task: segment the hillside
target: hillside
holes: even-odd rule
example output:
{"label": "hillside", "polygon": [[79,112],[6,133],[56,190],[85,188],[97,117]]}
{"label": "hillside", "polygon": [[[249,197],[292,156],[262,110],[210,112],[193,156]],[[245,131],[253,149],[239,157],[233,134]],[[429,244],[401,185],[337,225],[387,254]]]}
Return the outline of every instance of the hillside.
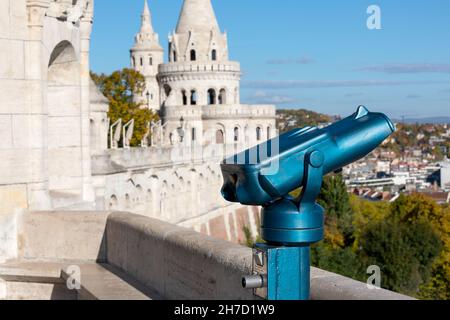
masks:
{"label": "hillside", "polygon": [[308,126],[315,126],[323,124],[327,124],[336,120],[336,117],[318,113],[311,111],[303,109],[294,110],[292,109],[281,109],[277,111],[277,127],[281,133],[289,131],[296,128]]}

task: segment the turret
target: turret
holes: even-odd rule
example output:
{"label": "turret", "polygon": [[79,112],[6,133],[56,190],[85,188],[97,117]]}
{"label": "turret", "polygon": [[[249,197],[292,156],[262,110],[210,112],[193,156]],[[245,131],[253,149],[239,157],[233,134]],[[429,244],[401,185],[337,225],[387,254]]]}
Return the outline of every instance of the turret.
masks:
{"label": "turret", "polygon": [[[184,0],[177,26],[174,33],[169,36],[169,62],[160,66],[158,76],[162,105],[161,116],[165,127],[166,133],[164,138],[167,143],[175,144],[182,143],[186,145],[224,143],[234,140],[230,132],[235,132],[236,127],[225,128],[223,124],[218,122],[216,118],[225,113],[231,114],[233,106],[239,105],[239,89],[241,72],[239,63],[228,60],[228,52],[227,35],[221,31],[212,6],[211,0]],[[180,127],[184,128],[184,137],[179,137]]]}
{"label": "turret", "polygon": [[228,59],[228,53],[227,34],[221,32],[210,0],[185,0],[180,15],[177,27],[175,33],[169,36],[169,62],[190,62],[227,61]]}
{"label": "turret", "polygon": [[151,14],[146,0],[144,0],[144,8],[141,17],[141,28],[135,39],[135,44],[130,51],[131,61],[131,65],[133,69],[140,72],[146,78],[146,86],[141,95],[136,97],[136,101],[154,110],[159,110],[160,106],[159,86],[157,80],[158,66],[163,63],[163,50],[159,42],[159,38],[158,34],[154,32],[152,24]]}

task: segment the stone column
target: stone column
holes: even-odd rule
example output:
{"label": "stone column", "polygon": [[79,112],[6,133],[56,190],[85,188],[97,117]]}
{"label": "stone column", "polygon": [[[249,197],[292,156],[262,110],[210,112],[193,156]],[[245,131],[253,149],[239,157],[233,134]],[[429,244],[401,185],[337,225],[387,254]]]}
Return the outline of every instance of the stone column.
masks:
{"label": "stone column", "polygon": [[90,65],[89,61],[90,43],[90,38],[92,29],[93,17],[93,0],[92,0],[85,12],[80,22],[80,69],[81,75],[80,79],[81,91],[81,130],[82,134],[81,138],[82,152],[83,189],[83,201],[92,202],[96,201],[92,181],[90,139]]}
{"label": "stone column", "polygon": [[43,40],[44,18],[50,4],[50,0],[28,0],[27,5],[29,39],[25,44],[25,77],[28,83],[29,107],[29,113],[28,126],[29,146],[28,161],[30,165],[30,177],[28,181],[28,199],[29,209],[34,210],[44,210],[52,208],[48,191],[47,160],[47,129],[48,113],[46,99],[46,93],[47,87],[45,82],[47,65],[44,56]]}

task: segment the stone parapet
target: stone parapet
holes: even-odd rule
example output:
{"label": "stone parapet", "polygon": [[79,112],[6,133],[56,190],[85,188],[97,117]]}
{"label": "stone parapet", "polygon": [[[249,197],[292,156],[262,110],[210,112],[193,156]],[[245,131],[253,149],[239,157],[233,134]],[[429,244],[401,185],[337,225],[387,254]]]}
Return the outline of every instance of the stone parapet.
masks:
{"label": "stone parapet", "polygon": [[163,108],[162,113],[163,118],[166,120],[176,120],[178,121],[182,116],[185,120],[189,121],[191,119],[200,119],[202,116],[202,108],[198,106],[170,106],[172,107]]}
{"label": "stone parapet", "polygon": [[236,105],[220,105],[202,106],[202,117],[204,120],[219,119],[231,119],[240,118],[251,119],[255,118],[262,119],[275,119],[276,107],[272,105],[242,105],[238,104]]}
{"label": "stone parapet", "polygon": [[162,77],[166,76],[170,76],[170,74],[178,73],[193,72],[199,72],[203,73],[208,72],[221,72],[240,73],[240,63],[232,61],[226,61],[228,62],[218,63],[186,62],[182,62],[163,64],[159,66],[159,76]]}
{"label": "stone parapet", "polygon": [[[251,274],[252,251],[248,248],[199,234],[195,232],[156,220],[132,215],[125,213],[114,213],[108,217],[107,236],[107,258],[109,263],[118,267],[146,285],[155,289],[163,296],[168,299],[254,299],[251,290],[244,290],[241,285],[241,276]],[[366,284],[335,274],[312,267],[311,274],[311,297],[315,300],[407,300],[412,298],[383,289],[371,290]],[[153,257],[150,259],[142,259],[142,256]]]}
{"label": "stone parapet", "polygon": [[[52,262],[77,261],[81,263],[92,260],[106,263],[121,270],[131,279],[144,287],[154,290],[165,299],[214,300],[235,299],[250,300],[255,298],[250,290],[243,289],[241,285],[241,276],[251,274],[252,264],[252,251],[248,248],[206,236],[184,228],[146,217],[123,212],[87,212],[73,214],[55,212],[51,213],[33,213],[21,218],[17,228],[18,238],[23,239],[19,242],[18,261],[38,262],[43,261]],[[311,269],[311,296],[313,300],[410,300],[413,298],[382,289],[369,289],[366,284],[332,273],[315,268]],[[127,300],[127,291],[123,291],[123,297],[116,291],[115,296]]]}
{"label": "stone parapet", "polygon": [[242,150],[245,146],[237,144],[231,145],[217,145],[184,147],[180,146],[140,148],[122,149],[111,149],[107,150],[101,155],[96,155],[92,156],[92,169],[93,175],[101,175],[118,173],[130,170],[135,170],[151,168],[173,167],[179,165],[183,165],[207,162],[214,162],[218,163],[223,160],[226,154],[232,153],[237,149]]}

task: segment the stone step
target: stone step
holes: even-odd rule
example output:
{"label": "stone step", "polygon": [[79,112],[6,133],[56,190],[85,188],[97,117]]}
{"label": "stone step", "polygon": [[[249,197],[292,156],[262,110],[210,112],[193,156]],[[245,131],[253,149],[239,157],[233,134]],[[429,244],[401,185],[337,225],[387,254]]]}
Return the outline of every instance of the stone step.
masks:
{"label": "stone step", "polygon": [[[145,300],[160,299],[159,295],[154,291],[143,286],[126,274],[113,266],[106,264],[84,264],[79,266],[81,273],[81,287],[78,291],[80,301],[81,300]],[[70,276],[63,270],[62,275],[65,280]]]}
{"label": "stone step", "polygon": [[6,264],[0,265],[0,279],[2,287],[0,294],[0,299],[11,300],[76,300],[78,295],[76,291],[68,290],[63,278],[61,272],[67,265],[60,263],[38,262],[17,262],[10,262]]}
{"label": "stone step", "polygon": [[[153,290],[142,285],[120,270],[108,264],[103,264],[79,262],[69,263],[41,262],[30,262],[16,261],[0,265],[0,279],[3,290],[3,296],[0,295],[0,299],[15,300],[133,300],[149,300],[162,298]],[[79,277],[73,277],[69,268],[69,265],[79,270]],[[67,285],[68,284],[80,284],[79,289],[75,286],[74,290],[70,290]]]}
{"label": "stone step", "polygon": [[25,301],[34,300],[48,301],[51,300],[78,300],[78,292],[74,290],[68,290],[65,284],[45,283],[21,282],[5,282],[5,291],[4,300],[27,300]]}
{"label": "stone step", "polygon": [[5,264],[0,265],[0,278],[8,282],[53,283],[63,283],[61,272],[68,264],[44,262],[10,262]]}

